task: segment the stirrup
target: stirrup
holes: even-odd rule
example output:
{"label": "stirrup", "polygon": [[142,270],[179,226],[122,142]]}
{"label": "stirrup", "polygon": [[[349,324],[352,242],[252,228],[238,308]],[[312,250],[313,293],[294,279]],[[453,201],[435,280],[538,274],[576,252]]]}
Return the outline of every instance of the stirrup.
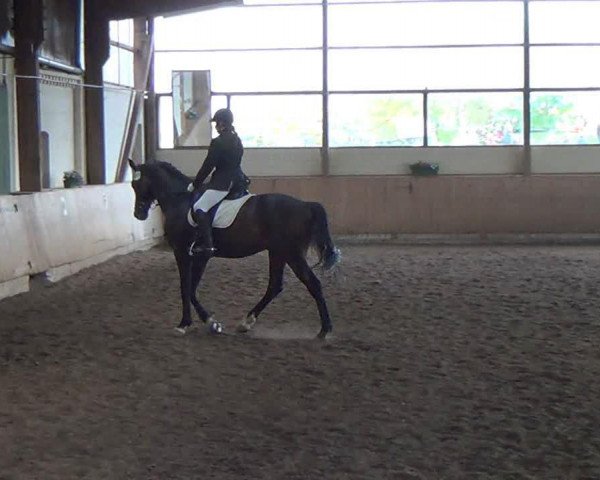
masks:
{"label": "stirrup", "polygon": [[194,241],[190,246],[188,252],[189,256],[204,255],[212,256],[216,252],[216,248],[212,247],[205,247],[200,245],[196,245],[196,241]]}

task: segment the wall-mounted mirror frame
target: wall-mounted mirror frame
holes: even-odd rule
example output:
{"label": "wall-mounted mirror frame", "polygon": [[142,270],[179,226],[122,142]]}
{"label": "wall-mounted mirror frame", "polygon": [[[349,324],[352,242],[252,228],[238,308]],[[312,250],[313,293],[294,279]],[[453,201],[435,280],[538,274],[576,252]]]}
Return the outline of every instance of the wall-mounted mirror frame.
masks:
{"label": "wall-mounted mirror frame", "polygon": [[172,75],[173,120],[174,130],[174,147],[207,147],[210,143],[212,135],[211,121],[211,95],[210,70],[174,70]]}

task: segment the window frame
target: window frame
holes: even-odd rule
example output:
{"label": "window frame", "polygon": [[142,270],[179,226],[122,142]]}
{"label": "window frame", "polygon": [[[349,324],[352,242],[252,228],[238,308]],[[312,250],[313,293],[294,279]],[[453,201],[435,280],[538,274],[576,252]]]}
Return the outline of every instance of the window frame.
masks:
{"label": "window frame", "polygon": [[[408,3],[421,3],[415,0],[330,0],[329,5],[326,0],[316,3],[312,1],[287,3],[283,0],[279,3],[275,0],[258,0],[243,8],[284,7],[311,6],[320,5],[322,12],[322,33],[323,39],[321,47],[295,47],[248,49],[250,51],[276,51],[309,50],[317,49],[322,51],[322,86],[321,90],[295,91],[213,91],[212,96],[225,96],[230,104],[231,98],[240,95],[269,95],[278,94],[293,95],[320,94],[323,101],[323,137],[322,148],[325,156],[330,148],[362,148],[358,146],[331,146],[329,139],[329,125],[330,121],[328,103],[329,95],[340,94],[421,94],[423,102],[423,125],[424,139],[422,147],[441,148],[454,148],[450,146],[439,145],[431,146],[428,134],[428,95],[438,93],[493,93],[512,92],[521,94],[523,98],[521,113],[523,120],[523,141],[519,145],[528,149],[531,145],[531,94],[545,91],[560,92],[585,92],[600,91],[600,86],[584,86],[564,88],[554,86],[531,87],[531,47],[556,46],[566,47],[575,46],[586,46],[600,48],[600,42],[596,43],[567,42],[563,43],[532,43],[529,38],[530,16],[530,6],[542,0],[503,0],[503,3],[512,3],[520,5],[523,10],[522,22],[523,40],[518,42],[498,43],[480,43],[452,45],[399,45],[377,46],[368,45],[338,46],[329,46],[327,25],[330,6],[347,5],[360,5]],[[523,53],[522,59],[523,63],[522,81],[516,88],[429,88],[407,89],[331,89],[329,84],[331,74],[328,70],[330,62],[329,55],[332,51],[375,48],[379,49],[450,48],[488,48],[491,47],[506,47],[519,48]],[[465,145],[461,147],[504,148],[508,145]],[[465,0],[433,0],[433,3],[465,3]],[[209,49],[200,51],[224,52],[246,50],[245,49]],[[376,148],[421,148],[417,146],[380,146]],[[174,51],[156,49],[156,53],[165,53]],[[481,3],[494,2],[494,0],[476,0]],[[156,93],[157,97],[171,94],[167,93]],[[174,147],[174,149],[183,148],[205,148],[203,147]],[[275,146],[259,148],[288,148]],[[593,146],[600,146],[600,139],[598,144],[589,144]],[[313,147],[290,147],[294,148],[315,148]],[[419,0],[428,3],[432,0]],[[191,53],[196,50],[184,50]]]}
{"label": "window frame", "polygon": [[[128,20],[110,21],[109,28],[112,26],[118,33],[120,30],[120,25],[124,22],[130,22],[131,34],[131,45],[127,43],[123,43],[118,40],[114,40],[111,38],[109,42],[109,54],[111,50],[119,52],[124,51],[131,53],[131,63],[129,67],[131,70],[131,84],[122,83],[121,78],[122,66],[121,57],[123,57],[119,54],[116,60],[117,78],[117,82],[111,81],[105,81],[108,85],[113,85],[124,88],[134,88],[135,55],[136,51],[133,43],[134,33],[133,19],[126,19]],[[110,55],[109,58],[104,65],[104,69],[110,60]]]}

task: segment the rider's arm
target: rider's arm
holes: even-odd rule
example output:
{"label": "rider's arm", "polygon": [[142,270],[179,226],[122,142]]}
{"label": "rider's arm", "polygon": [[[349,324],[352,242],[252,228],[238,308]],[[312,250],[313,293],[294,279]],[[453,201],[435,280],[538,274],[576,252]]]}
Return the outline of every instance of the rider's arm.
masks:
{"label": "rider's arm", "polygon": [[204,160],[203,164],[199,170],[193,183],[195,188],[199,188],[208,176],[216,166],[217,156],[216,149],[217,151],[217,145],[214,139],[211,142],[207,155],[206,159]]}

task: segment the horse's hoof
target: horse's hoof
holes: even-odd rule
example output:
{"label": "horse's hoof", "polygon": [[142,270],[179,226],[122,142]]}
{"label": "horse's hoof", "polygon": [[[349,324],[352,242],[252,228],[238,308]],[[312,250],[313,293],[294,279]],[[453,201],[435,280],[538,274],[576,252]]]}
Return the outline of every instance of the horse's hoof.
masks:
{"label": "horse's hoof", "polygon": [[186,334],[189,327],[181,327],[177,326],[179,327],[175,327],[175,329],[174,329],[177,334],[182,335],[182,336]]}
{"label": "horse's hoof", "polygon": [[237,331],[240,333],[246,333],[251,330],[251,328],[255,325],[256,321],[256,316],[253,314],[246,317],[244,317],[237,327]]}
{"label": "horse's hoof", "polygon": [[316,338],[320,340],[326,340],[327,338],[327,336],[330,331],[322,330],[318,333],[318,334]]}
{"label": "horse's hoof", "polygon": [[207,323],[209,333],[214,334],[219,334],[223,332],[223,327],[221,323],[217,321],[215,317],[211,314],[209,318],[205,320],[206,325]]}
{"label": "horse's hoof", "polygon": [[224,331],[223,330],[222,324],[216,321],[212,321],[209,325],[209,332],[212,334],[220,334]]}

